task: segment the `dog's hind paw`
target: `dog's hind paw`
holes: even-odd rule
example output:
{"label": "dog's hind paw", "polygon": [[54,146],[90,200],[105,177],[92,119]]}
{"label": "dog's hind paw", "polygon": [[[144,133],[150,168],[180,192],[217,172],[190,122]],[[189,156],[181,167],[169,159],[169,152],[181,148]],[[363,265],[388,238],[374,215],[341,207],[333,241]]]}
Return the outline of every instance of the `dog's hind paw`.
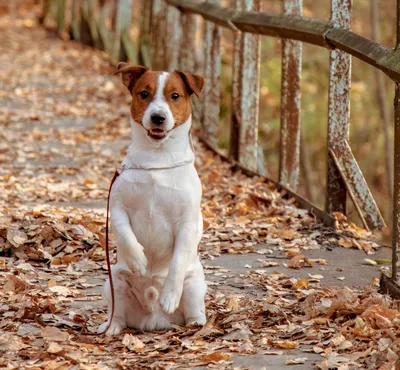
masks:
{"label": "dog's hind paw", "polygon": [[[126,326],[119,322],[115,320],[113,320],[110,326],[107,330],[105,334],[106,336],[110,336],[119,335],[121,332]],[[101,333],[106,329],[108,325],[108,320],[101,325],[99,327],[97,331],[99,333]]]}
{"label": "dog's hind paw", "polygon": [[186,319],[186,326],[203,326],[207,321],[205,314],[200,316],[194,317],[190,317]]}

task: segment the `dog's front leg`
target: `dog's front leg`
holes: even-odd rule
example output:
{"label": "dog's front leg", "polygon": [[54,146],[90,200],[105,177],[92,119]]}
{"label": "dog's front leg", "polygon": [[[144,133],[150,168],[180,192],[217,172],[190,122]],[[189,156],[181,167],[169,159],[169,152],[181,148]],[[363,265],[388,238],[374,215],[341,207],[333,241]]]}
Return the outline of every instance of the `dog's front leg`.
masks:
{"label": "dog's front leg", "polygon": [[190,261],[194,259],[197,252],[197,234],[198,222],[189,221],[191,222],[184,222],[180,227],[176,236],[173,255],[168,274],[160,296],[160,303],[165,313],[173,313],[179,306],[182,294],[184,281],[188,266]]}
{"label": "dog's front leg", "polygon": [[116,240],[117,246],[118,261],[123,260],[133,273],[138,271],[142,276],[146,275],[147,259],[144,253],[143,246],[138,241],[132,229],[127,211],[122,206],[112,207],[111,216],[111,223]]}

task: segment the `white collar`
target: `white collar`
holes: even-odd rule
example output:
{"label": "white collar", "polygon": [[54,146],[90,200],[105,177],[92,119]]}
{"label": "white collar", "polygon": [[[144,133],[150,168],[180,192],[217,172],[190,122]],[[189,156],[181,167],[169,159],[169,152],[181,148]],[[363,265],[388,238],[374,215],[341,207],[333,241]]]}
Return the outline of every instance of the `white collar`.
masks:
{"label": "white collar", "polygon": [[159,170],[164,170],[171,169],[183,166],[189,164],[194,164],[194,160],[195,159],[191,158],[190,159],[167,166],[159,167],[154,167],[142,166],[134,164],[128,165],[122,165],[119,170],[119,174],[127,170],[142,170],[146,171]]}

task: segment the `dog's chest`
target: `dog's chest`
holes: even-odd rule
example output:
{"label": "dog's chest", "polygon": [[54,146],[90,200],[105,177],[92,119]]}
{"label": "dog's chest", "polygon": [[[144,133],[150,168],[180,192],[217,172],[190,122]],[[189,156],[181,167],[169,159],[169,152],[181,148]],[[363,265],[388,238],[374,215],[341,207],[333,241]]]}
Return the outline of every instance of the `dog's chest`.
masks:
{"label": "dog's chest", "polygon": [[139,170],[128,171],[124,174],[121,194],[124,207],[128,212],[132,229],[139,243],[144,247],[144,251],[149,262],[153,261],[156,265],[168,263],[172,255],[175,237],[183,216],[188,210],[188,201],[190,204],[195,196],[193,192],[197,190],[191,172],[176,169],[172,170],[143,171]]}

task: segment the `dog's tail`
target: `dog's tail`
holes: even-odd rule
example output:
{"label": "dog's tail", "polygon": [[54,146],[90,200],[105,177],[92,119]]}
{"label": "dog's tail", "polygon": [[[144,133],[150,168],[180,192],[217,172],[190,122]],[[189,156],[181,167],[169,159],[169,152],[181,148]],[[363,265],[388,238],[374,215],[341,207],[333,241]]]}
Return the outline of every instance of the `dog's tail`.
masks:
{"label": "dog's tail", "polygon": [[144,301],[147,310],[151,312],[154,312],[155,308],[155,305],[158,301],[159,296],[159,292],[156,287],[153,286],[147,287],[144,292]]}

